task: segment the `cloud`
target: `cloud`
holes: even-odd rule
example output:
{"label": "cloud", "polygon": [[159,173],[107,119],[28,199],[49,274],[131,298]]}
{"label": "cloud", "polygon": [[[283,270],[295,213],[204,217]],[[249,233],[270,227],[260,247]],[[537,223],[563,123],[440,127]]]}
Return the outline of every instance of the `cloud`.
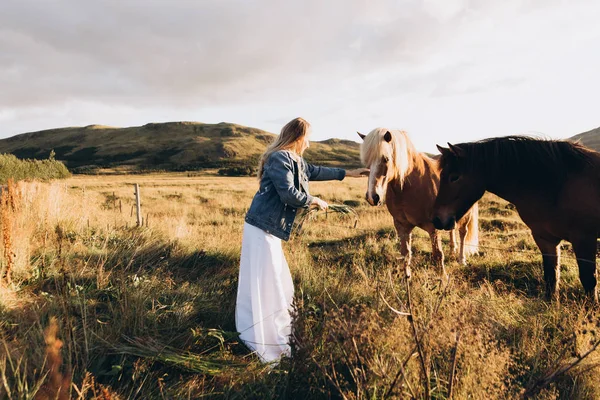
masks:
{"label": "cloud", "polygon": [[69,1],[43,2],[5,0],[0,7],[0,66],[3,90],[0,94],[0,105],[5,107],[28,106],[84,99],[98,101],[147,104],[210,104],[262,99],[274,96],[283,100],[297,93],[314,92],[313,87],[374,72],[387,65],[418,59],[435,29],[421,9],[411,2],[389,9],[396,2],[387,2],[379,7],[360,1],[305,2],[251,1],[142,1],[92,3]]}
{"label": "cloud", "polygon": [[[565,57],[577,54],[590,68],[600,64],[590,49],[598,40],[598,7],[593,0],[564,3],[557,0],[399,0],[263,1],[253,0],[169,0],[141,0],[93,2],[67,1],[2,0],[0,10],[0,118],[5,134],[72,124],[133,124],[159,120],[205,118],[247,123],[277,132],[280,122],[298,115],[313,116],[316,124],[332,129],[347,123],[339,130],[353,132],[349,124],[377,124],[377,118],[402,124],[405,117],[413,127],[430,126],[429,115],[443,97],[451,100],[456,96],[493,96],[503,91],[517,91],[529,87],[549,87],[557,74],[576,70]],[[397,111],[411,109],[412,115]]]}

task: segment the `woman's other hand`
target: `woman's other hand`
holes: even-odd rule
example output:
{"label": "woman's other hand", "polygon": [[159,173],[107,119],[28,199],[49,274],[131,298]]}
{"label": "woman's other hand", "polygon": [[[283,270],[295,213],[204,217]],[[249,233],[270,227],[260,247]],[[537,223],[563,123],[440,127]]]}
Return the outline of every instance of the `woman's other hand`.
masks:
{"label": "woman's other hand", "polygon": [[317,197],[314,197],[311,204],[311,207],[317,207],[322,210],[326,210],[328,207],[328,203],[321,199]]}
{"label": "woman's other hand", "polygon": [[364,177],[369,175],[370,171],[368,168],[356,168],[358,169],[346,170],[346,177]]}

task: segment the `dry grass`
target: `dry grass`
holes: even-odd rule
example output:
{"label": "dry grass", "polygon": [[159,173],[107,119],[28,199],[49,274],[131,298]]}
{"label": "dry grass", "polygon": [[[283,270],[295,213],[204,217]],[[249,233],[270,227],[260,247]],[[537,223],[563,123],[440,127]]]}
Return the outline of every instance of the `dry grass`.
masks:
{"label": "dry grass", "polygon": [[[166,174],[159,175],[77,176],[58,183],[18,183],[19,206],[2,208],[3,239],[10,231],[10,251],[5,244],[0,255],[4,269],[11,258],[12,281],[0,284],[0,397],[13,399],[65,395],[75,398],[127,399],[132,398],[412,398],[499,399],[532,396],[543,399],[591,399],[600,397],[596,366],[600,359],[595,350],[600,320],[597,308],[586,308],[572,253],[566,245],[560,305],[543,302],[543,274],[535,245],[510,204],[488,195],[482,205],[481,251],[464,267],[449,258],[450,283],[444,283],[430,264],[430,246],[426,234],[415,230],[413,277],[408,287],[403,279],[389,276],[398,254],[390,216],[385,209],[368,207],[363,200],[364,180],[312,183],[312,192],[331,203],[350,205],[358,214],[358,221],[338,213],[319,214],[304,223],[303,231],[284,246],[297,288],[294,356],[273,369],[262,366],[237,339],[233,317],[243,217],[257,186],[256,179]],[[133,182],[141,185],[143,214],[148,226],[135,229]],[[411,319],[392,310],[411,313]]]}

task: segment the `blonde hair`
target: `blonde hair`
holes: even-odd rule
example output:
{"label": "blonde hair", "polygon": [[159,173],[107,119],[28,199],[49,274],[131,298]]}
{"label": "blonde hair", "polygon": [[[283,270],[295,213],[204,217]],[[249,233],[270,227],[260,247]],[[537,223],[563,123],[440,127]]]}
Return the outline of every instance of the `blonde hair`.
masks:
{"label": "blonde hair", "polygon": [[[360,147],[360,155],[363,165],[368,166],[377,161],[385,154],[389,155],[393,166],[391,179],[398,179],[402,187],[405,178],[410,172],[414,166],[413,155],[417,153],[415,148],[405,131],[397,130],[389,130],[386,128],[375,128],[365,137],[363,142]],[[389,141],[384,138],[389,131],[391,137]]]}
{"label": "blonde hair", "polygon": [[268,147],[265,152],[261,157],[258,168],[258,178],[261,179],[263,175],[265,162],[266,162],[271,154],[280,150],[287,150],[299,156],[302,156],[302,141],[310,128],[310,124],[302,118],[295,118],[286,124],[282,129],[279,136]]}

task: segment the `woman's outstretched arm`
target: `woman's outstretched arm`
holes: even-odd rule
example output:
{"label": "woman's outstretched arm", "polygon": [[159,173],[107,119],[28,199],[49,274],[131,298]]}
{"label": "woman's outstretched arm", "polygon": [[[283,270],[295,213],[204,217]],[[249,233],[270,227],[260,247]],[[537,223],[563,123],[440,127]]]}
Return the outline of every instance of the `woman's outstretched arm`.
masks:
{"label": "woman's outstretched arm", "polygon": [[334,168],[318,166],[307,163],[308,169],[308,176],[309,180],[314,181],[342,180],[346,177],[355,177],[368,176],[369,170],[365,168],[361,168],[349,170],[345,170],[340,168]]}

